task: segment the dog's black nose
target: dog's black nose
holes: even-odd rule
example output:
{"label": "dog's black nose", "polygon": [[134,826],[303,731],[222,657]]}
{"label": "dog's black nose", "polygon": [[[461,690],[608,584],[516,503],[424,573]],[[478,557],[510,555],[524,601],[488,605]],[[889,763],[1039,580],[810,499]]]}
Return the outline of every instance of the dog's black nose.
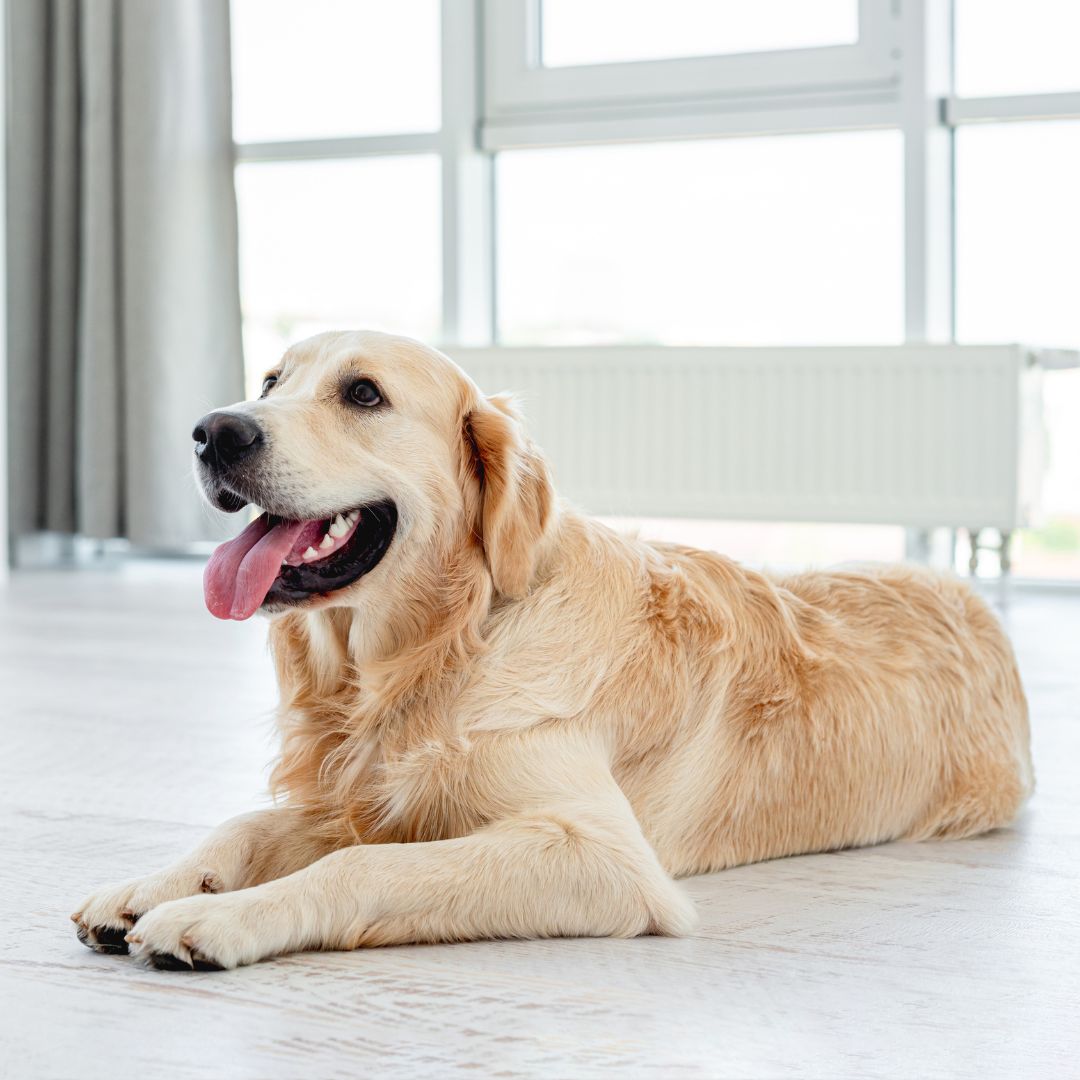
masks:
{"label": "dog's black nose", "polygon": [[223,411],[208,414],[199,421],[193,431],[193,438],[196,443],[195,451],[200,460],[211,469],[222,470],[234,465],[245,459],[255,452],[263,442],[263,434],[258,425],[244,416]]}

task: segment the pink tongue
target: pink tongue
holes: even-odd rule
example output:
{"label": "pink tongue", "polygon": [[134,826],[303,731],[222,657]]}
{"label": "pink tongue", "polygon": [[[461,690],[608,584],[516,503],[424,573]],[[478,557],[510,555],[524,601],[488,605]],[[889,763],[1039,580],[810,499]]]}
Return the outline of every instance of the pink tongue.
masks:
{"label": "pink tongue", "polygon": [[235,538],[220,545],[213,553],[204,571],[204,591],[207,608],[215,616],[221,619],[243,620],[249,618],[263,602],[298,535],[308,522],[287,521],[271,526],[264,513]]}

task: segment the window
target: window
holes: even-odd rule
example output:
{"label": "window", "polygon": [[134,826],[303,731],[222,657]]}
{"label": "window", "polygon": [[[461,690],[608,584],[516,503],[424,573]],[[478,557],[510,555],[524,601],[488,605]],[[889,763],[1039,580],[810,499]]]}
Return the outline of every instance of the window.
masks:
{"label": "window", "polygon": [[[965,342],[1013,341],[1080,349],[1080,202],[1076,196],[1080,167],[1080,121],[972,125],[957,132],[957,338]],[[1080,371],[1049,371],[1044,384],[1045,418],[1048,434],[1046,479],[1043,495],[1044,523],[1020,536],[1015,557],[1016,572],[1025,576],[1080,577]]]}
{"label": "window", "polygon": [[259,384],[263,370],[291,343],[326,329],[359,328],[379,329],[434,340],[440,336],[439,162],[430,154],[337,161],[309,161],[245,164],[238,169],[245,344],[251,389]]}
{"label": "window", "polygon": [[233,0],[234,129],[237,142],[253,142],[436,131],[440,122],[440,70],[438,0],[303,0]]}
{"label": "window", "polygon": [[899,343],[903,339],[901,148],[898,132],[868,132],[509,152],[499,155],[497,178],[498,337],[507,344],[597,344],[601,343],[740,344]]}
{"label": "window", "polygon": [[250,390],[289,343],[328,328],[373,328],[438,340],[443,322],[441,175],[438,140],[441,123],[441,33],[439,0],[305,0],[233,0],[234,137],[238,145],[237,185],[245,359]]}
{"label": "window", "polygon": [[894,97],[898,85],[901,36],[897,5],[879,0],[564,0],[503,0],[485,5],[485,99],[482,140],[489,150],[556,142],[640,138],[646,128],[688,134],[726,134],[726,123],[759,109],[774,110],[820,105],[870,107]]}
{"label": "window", "polygon": [[1029,94],[1080,90],[1080,66],[1076,52],[1080,43],[1080,5],[1074,0],[955,0],[956,42],[956,91],[964,96]]}
{"label": "window", "polygon": [[752,0],[740,3],[718,3],[714,0],[543,0],[541,19],[541,60],[545,66],[554,67],[807,48],[855,43],[858,39],[858,0]]}
{"label": "window", "polygon": [[957,131],[957,179],[958,337],[964,341],[1011,341],[1080,348],[1080,198],[1080,121],[1052,122],[972,125]]}

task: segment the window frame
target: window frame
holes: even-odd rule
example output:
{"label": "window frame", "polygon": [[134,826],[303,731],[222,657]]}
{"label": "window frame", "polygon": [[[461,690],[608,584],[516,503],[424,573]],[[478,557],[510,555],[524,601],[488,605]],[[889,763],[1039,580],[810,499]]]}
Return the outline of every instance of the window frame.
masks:
{"label": "window frame", "polygon": [[[545,68],[541,61],[540,31],[543,0],[487,0],[485,7],[485,109],[481,142],[488,151],[528,145],[530,130],[540,144],[549,145],[563,128],[575,142],[574,131],[610,139],[616,130],[636,139],[642,120],[666,119],[677,123],[689,113],[706,119],[695,134],[732,134],[724,119],[761,110],[797,109],[809,104],[835,108],[850,105],[886,105],[895,100],[900,80],[899,44],[900,22],[894,6],[880,0],[859,0],[859,39],[853,44],[732,54]],[[642,85],[664,87],[661,93],[643,93]]]}

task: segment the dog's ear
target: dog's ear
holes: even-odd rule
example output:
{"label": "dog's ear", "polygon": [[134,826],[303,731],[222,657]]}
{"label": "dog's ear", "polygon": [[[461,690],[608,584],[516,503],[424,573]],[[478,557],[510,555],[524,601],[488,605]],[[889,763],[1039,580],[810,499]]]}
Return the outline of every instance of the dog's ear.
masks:
{"label": "dog's ear", "polygon": [[554,494],[546,463],[525,434],[522,422],[509,397],[500,395],[477,400],[464,418],[465,450],[481,495],[473,528],[481,539],[486,559],[496,591],[509,598],[521,598],[527,593],[533,579],[540,546],[552,518]]}

